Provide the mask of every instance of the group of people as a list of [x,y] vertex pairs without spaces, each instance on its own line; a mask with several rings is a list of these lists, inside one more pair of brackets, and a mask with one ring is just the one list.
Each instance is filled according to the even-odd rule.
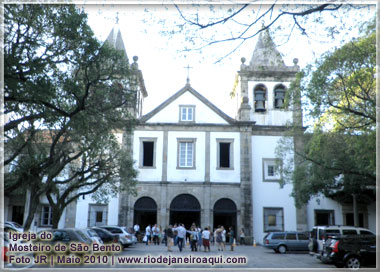
[[[151,244],[158,245],[162,242],[167,246],[168,251],[172,251],[172,246],[178,246],[180,253],[188,242],[192,251],[201,251],[202,245],[205,252],[210,251],[210,244],[212,243],[217,245],[219,251],[226,250],[226,244],[230,245],[230,250],[233,251],[235,244],[235,235],[233,227],[229,227],[228,232],[223,226],[219,226],[212,232],[210,227],[206,227],[202,229],[194,223],[191,226],[187,231],[183,223],[179,224],[170,225],[162,231],[162,227],[155,224],[153,226],[149,224],[145,229],[145,234],[142,240],[147,245]],[[244,244],[244,230],[242,229],[239,234],[241,244]],[[134,228],[136,234],[140,234],[140,228],[137,223]]]

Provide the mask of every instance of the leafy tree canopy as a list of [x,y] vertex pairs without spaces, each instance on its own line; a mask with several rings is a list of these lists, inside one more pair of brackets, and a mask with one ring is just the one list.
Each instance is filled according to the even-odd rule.
[[32,191],[31,207],[27,225],[31,223],[35,210],[35,204],[41,195],[46,194],[53,209],[53,225],[57,226],[61,214],[65,207],[80,196],[95,192],[101,188],[107,191],[108,195],[103,195],[102,200],[122,189],[129,189],[134,183],[135,174],[130,157],[115,136],[116,132],[120,134],[129,131],[133,128],[134,120],[131,109],[135,103],[135,93],[131,87],[131,71],[125,52],[114,50],[108,43],[102,44],[97,40],[87,23],[86,14],[76,9],[74,5],[28,5],[5,5],[4,18],[5,39],[4,44],[4,77],[5,81],[4,104],[6,119],[4,128],[5,144],[5,159],[4,164],[8,170],[5,176],[5,194],[10,193],[17,189],[28,189]]
[[[321,193],[327,196],[334,197],[340,201],[351,201],[351,194],[358,194],[360,202],[369,203],[374,199],[376,175],[376,130],[376,97],[375,84],[376,44],[374,20],[368,26],[363,36],[348,43],[340,48],[326,54],[318,61],[313,70],[310,66],[301,73],[291,87],[287,101],[291,101],[292,96],[297,94],[296,88],[300,88],[303,96],[307,98],[309,104],[311,116],[316,120],[312,133],[305,134],[298,128],[293,131],[296,143],[294,145],[290,137],[284,137],[276,149],[277,155],[284,163],[283,171],[284,183],[293,182],[293,195],[298,206],[308,202],[311,196]],[[288,155],[292,153],[296,154],[295,158]]]

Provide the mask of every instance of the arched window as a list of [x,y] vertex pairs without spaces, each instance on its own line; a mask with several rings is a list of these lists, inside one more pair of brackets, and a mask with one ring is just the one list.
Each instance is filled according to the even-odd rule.
[[279,109],[279,108],[283,108],[285,96],[286,87],[284,85],[280,84],[278,85],[276,85],[274,89],[274,98],[275,96],[274,104],[274,108]]
[[266,111],[266,104],[267,88],[262,84],[258,84],[254,89],[255,112],[262,112]]

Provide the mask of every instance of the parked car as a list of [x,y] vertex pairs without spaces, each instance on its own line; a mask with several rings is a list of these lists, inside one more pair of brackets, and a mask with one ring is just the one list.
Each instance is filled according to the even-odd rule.
[[92,227],[91,229],[96,232],[101,239],[102,239],[103,243],[119,243],[119,236],[118,234],[114,234],[105,229],[97,227]]
[[330,238],[326,241],[326,245],[323,254],[324,258],[327,259],[337,267],[339,268],[343,267],[352,268],[359,268],[363,265],[367,266],[371,266],[376,265],[376,236],[372,235],[351,235],[349,236],[334,236]]
[[125,227],[115,226],[102,226],[100,227],[109,231],[114,234],[118,234],[119,236],[119,241],[124,248],[128,247],[133,244],[133,238],[131,234],[129,233]]
[[375,235],[373,232],[367,229],[358,227],[350,226],[333,225],[335,226],[315,226],[312,230],[310,234],[309,245],[309,253],[318,257],[321,258],[321,254],[323,249],[323,245],[328,238],[333,236],[346,235]]
[[79,231],[81,231],[90,238],[93,243],[103,244],[103,242],[99,235],[95,231],[90,228],[85,228],[87,229],[79,229]]
[[[13,227],[14,226],[8,224],[4,224],[4,228],[0,232],[0,239],[4,240],[3,241],[3,244],[1,250],[1,258],[3,262],[4,268],[13,270],[14,269],[22,269],[31,268],[34,264],[34,253],[32,252],[14,252],[10,253],[9,249],[10,243],[20,243],[25,244],[25,242],[23,241],[10,241],[9,236],[9,232],[13,232],[15,233],[20,232],[18,228],[17,229]],[[24,260],[29,259],[30,261],[29,263],[25,262],[26,263],[18,263],[18,264],[14,262],[11,263],[10,259],[10,255],[12,255],[18,258],[20,257],[24,257]]]
[[18,231],[19,232],[24,232],[24,228],[19,224],[17,222],[5,221],[4,226],[5,227],[9,226],[10,227]]
[[270,232],[264,237],[263,242],[264,247],[272,249],[278,253],[286,253],[286,251],[307,251],[308,249],[309,237],[307,233],[301,232]]

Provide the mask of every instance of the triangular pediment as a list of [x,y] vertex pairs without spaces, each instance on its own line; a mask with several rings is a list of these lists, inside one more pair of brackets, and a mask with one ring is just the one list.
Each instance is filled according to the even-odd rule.
[[173,95],[156,108],[149,113],[141,117],[140,121],[146,123],[181,123],[180,112],[180,108],[189,106],[194,108],[194,120],[188,123],[197,124],[231,124],[235,122],[235,120],[227,115],[223,112],[190,86],[190,84],[186,84],[186,86]]

